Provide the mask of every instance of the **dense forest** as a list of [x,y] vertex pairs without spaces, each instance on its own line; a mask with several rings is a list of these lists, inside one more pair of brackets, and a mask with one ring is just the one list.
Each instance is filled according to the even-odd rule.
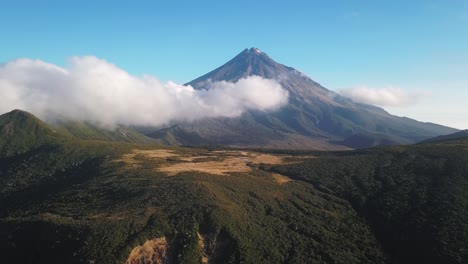
[[465,263],[468,259],[468,147],[468,139],[404,147],[398,147],[351,152],[341,156],[332,156],[308,161],[300,164],[270,169],[284,174],[294,179],[308,183],[318,190],[348,201],[356,212],[368,223],[392,263]]
[[[36,120],[25,119],[28,126],[37,127],[35,134],[20,135],[8,134],[15,126],[3,130],[0,163],[0,253],[5,263],[125,263],[135,248],[152,239],[163,238],[166,243],[165,260],[171,263],[444,263],[468,263],[468,139],[464,138],[414,145],[339,152],[235,150],[245,156],[246,167],[242,171],[217,174],[195,169],[201,164],[211,164],[232,159],[231,149],[210,146],[186,148],[182,147],[165,148],[155,145],[144,145],[63,137]],[[253,153],[281,158],[284,162],[254,162]],[[160,168],[187,164],[194,169],[169,174]],[[154,152],[171,154],[164,157],[150,156]]]

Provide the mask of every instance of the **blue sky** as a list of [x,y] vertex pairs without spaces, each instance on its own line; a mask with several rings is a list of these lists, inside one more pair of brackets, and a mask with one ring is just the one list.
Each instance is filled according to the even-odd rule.
[[150,74],[164,81],[187,82],[219,66],[247,47],[258,47],[277,61],[301,70],[326,87],[336,91],[358,87],[373,89],[395,88],[417,96],[418,100],[409,105],[384,107],[392,113],[453,126],[459,128],[468,128],[468,107],[465,101],[468,97],[468,0],[386,1],[373,0],[349,1],[204,1],[25,1],[2,1],[0,12],[0,41],[1,45],[0,62],[6,62],[19,58],[33,58],[64,66],[71,56],[93,55],[106,60],[135,75]]

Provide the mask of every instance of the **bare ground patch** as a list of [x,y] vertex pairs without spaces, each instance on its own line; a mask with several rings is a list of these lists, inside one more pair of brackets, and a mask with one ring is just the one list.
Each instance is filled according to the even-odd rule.
[[150,158],[166,158],[179,156],[179,154],[176,154],[175,151],[171,150],[163,149],[157,149],[155,150],[141,150],[135,151],[134,149],[134,153],[139,154],[146,156]]
[[[178,173],[194,171],[223,176],[230,173],[239,172],[243,173],[250,172],[255,165],[264,164],[268,164],[273,165],[295,163],[299,159],[312,158],[310,157],[296,157],[288,155],[277,155],[237,150],[229,150],[211,151],[191,153],[178,152],[174,150],[160,149],[155,150],[133,150],[131,153],[123,155],[122,158],[114,161],[125,163],[132,167],[137,167],[142,164],[141,156],[147,159],[161,159],[166,161],[154,167],[154,168],[171,176],[177,175]],[[292,180],[282,175],[272,175],[273,179],[280,185]]]
[[284,158],[279,156],[276,156],[268,154],[259,154],[253,156],[252,161],[255,164],[263,164],[261,163],[268,164],[284,164]]
[[291,179],[283,175],[275,173],[273,173],[272,176],[275,181],[279,184],[281,185],[286,183],[292,181]]
[[[188,161],[159,167],[159,170],[168,174],[169,175],[175,175],[181,172],[197,171],[217,175],[223,175],[234,172],[249,172],[253,169],[248,164],[283,164],[283,157],[266,154],[261,154],[252,152],[240,151],[214,151],[204,156],[186,157],[180,160]],[[213,157],[220,157],[223,159],[217,161],[193,162],[204,157],[206,158]]]
[[202,259],[202,263],[206,264],[209,263],[210,259],[210,257],[208,251],[209,251],[208,247],[208,243],[205,237],[198,232],[197,233],[198,239],[200,250],[201,248]]
[[149,263],[154,264],[163,264],[170,263],[171,257],[170,258],[169,244],[165,236],[160,238],[156,238],[151,240],[148,240],[142,245],[135,247],[130,254],[125,264],[145,264]]
[[222,161],[195,162],[188,162],[178,163],[162,167],[159,170],[168,174],[169,175],[175,175],[181,172],[197,171],[211,174],[220,175],[224,175],[231,172],[250,172],[251,168],[246,165],[240,158],[227,158]]

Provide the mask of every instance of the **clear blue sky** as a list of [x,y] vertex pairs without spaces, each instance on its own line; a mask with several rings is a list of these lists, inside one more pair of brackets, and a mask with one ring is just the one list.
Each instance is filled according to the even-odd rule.
[[17,1],[2,1],[0,9],[0,62],[5,62],[18,58],[35,58],[60,65],[65,65],[69,57],[77,55],[93,55],[107,60],[135,75],[148,74],[154,75],[164,81],[172,80],[182,84],[219,66],[247,47],[258,47],[277,61],[301,70],[326,87],[333,90],[364,86],[378,89],[393,86],[412,92],[423,94],[418,104],[404,108],[389,108],[390,112],[423,120],[437,122],[468,129],[468,109],[465,102],[468,97],[468,0],[386,1],[374,0],[310,1],[182,1],[178,0],[142,1]]

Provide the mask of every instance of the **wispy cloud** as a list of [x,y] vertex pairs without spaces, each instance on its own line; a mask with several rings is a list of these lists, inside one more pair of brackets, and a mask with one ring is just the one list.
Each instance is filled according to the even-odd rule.
[[106,61],[92,56],[72,58],[68,66],[64,68],[38,60],[20,59],[0,65],[0,114],[16,108],[29,111],[47,120],[62,119],[69,119],[93,122],[99,125],[110,127],[120,124],[131,125],[146,125],[157,126],[180,121],[191,121],[212,117],[236,117],[248,110],[273,111],[286,104],[288,99],[288,94],[277,81],[254,76],[242,79],[235,83],[223,82],[215,82],[210,84],[207,90],[196,90],[189,86],[180,85],[173,82],[163,83],[153,76],[134,76]]
[[406,107],[417,103],[419,98],[425,94],[418,92],[409,92],[397,87],[393,87],[391,86],[383,88],[370,88],[366,86],[360,86],[352,88],[340,90],[339,93],[344,96],[348,97],[357,102],[381,106],[400,107]]

